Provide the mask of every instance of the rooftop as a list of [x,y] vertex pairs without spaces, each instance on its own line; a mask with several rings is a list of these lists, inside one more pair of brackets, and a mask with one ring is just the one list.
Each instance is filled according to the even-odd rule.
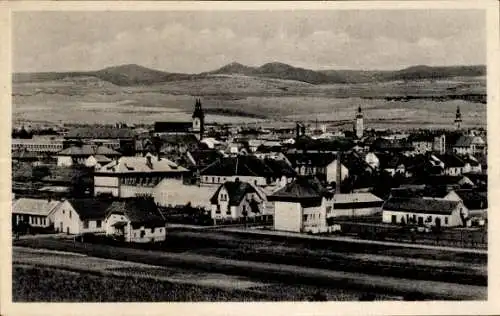
[[47,216],[60,205],[60,201],[45,199],[24,198],[20,198],[14,203],[12,208],[12,212],[18,214],[27,214],[34,215]]
[[111,162],[103,166],[95,172],[102,173],[108,173],[112,174],[119,173],[140,173],[163,172],[179,173],[188,171],[189,170],[165,158],[159,158],[150,154],[149,154],[144,157],[139,157],[125,156]]
[[124,128],[102,127],[78,127],[80,128],[75,128],[69,131],[65,137],[66,139],[70,138],[85,139],[89,138],[96,139],[125,139],[134,137],[134,132],[129,128]]
[[456,209],[460,202],[441,199],[408,198],[400,197],[392,197],[384,203],[383,208],[385,210],[416,213],[431,214],[446,215],[450,215],[452,211]]

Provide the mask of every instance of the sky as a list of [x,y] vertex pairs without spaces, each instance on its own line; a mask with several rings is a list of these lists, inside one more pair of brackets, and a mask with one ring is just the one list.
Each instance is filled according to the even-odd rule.
[[379,70],[399,69],[415,65],[427,65],[436,66],[486,64],[486,22],[485,10],[435,10],[333,10],[311,11],[193,11],[77,12],[73,11],[15,12],[13,16],[13,67],[15,72],[68,71],[96,70],[122,64],[136,64],[169,72],[196,73],[213,70],[232,62],[253,66],[276,61],[311,69],[356,69]]

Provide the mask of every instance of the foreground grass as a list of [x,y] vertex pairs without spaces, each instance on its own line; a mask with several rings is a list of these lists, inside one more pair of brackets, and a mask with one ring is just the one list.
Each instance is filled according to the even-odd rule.
[[13,301],[18,302],[164,302],[185,302],[218,301],[224,302],[257,301],[310,300],[318,299],[318,293],[320,293],[320,298],[331,300],[361,300],[365,294],[339,290],[326,290],[318,292],[318,288],[303,286],[274,285],[262,290],[228,290],[199,286],[174,283],[147,278],[123,277],[110,276],[105,274],[26,266],[13,266]]

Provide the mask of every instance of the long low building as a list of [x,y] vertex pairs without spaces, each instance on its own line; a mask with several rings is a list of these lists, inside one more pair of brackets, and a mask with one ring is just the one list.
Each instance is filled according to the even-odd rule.
[[415,224],[421,226],[453,227],[466,225],[469,214],[468,210],[461,200],[451,200],[439,198],[428,198],[412,197],[408,198],[400,197],[392,197],[384,203],[382,210],[382,220],[384,223],[401,224]]

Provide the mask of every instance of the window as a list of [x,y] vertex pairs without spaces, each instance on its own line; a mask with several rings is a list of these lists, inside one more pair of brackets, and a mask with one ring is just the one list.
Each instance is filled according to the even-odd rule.
[[303,221],[307,221],[308,216],[307,215],[303,215]]
[[69,217],[71,220],[72,216],[72,213],[70,209],[69,213]]
[[215,177],[212,177],[212,181],[210,182],[214,183],[215,181]]
[[163,232],[162,228],[159,228],[159,233],[162,233]]
[[62,213],[65,214],[65,210],[63,209]]
[[445,217],[444,221],[446,225],[447,223],[448,225],[448,217]]
[[232,213],[231,214],[231,209],[229,205],[226,212],[226,215],[231,215]]
[[217,205],[216,214],[220,214],[221,212],[220,205]]
[[96,223],[96,228],[101,228],[102,224],[102,221],[101,220],[97,220]]
[[391,223],[395,224],[397,221],[397,219],[396,215],[392,215],[391,218]]
[[217,177],[217,182],[220,183],[220,177]]
[[88,229],[89,227],[89,221],[87,220],[85,220],[83,224],[83,228]]
[[155,229],[154,226],[151,230],[153,234],[155,233]]
[[329,213],[333,212],[332,211],[332,206],[327,206],[326,208],[326,212]]
[[140,232],[140,238],[144,238],[145,234],[145,232],[146,231],[142,230]]

